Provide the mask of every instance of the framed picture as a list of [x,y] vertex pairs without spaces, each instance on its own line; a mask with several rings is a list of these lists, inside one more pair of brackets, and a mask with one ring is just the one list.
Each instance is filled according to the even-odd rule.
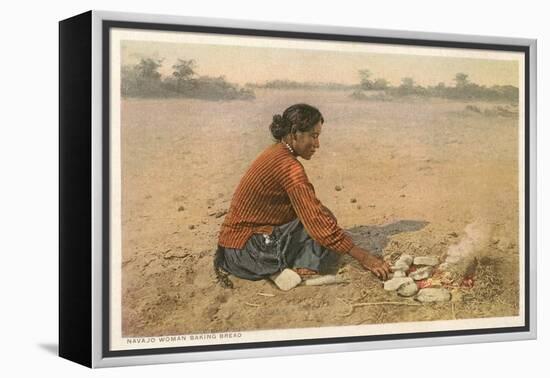
[[211,19],[91,11],[60,22],[60,356],[95,367],[510,340],[536,338],[536,150],[536,40]]

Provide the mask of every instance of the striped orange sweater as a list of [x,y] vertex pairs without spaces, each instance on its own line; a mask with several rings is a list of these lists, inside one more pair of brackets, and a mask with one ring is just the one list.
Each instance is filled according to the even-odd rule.
[[342,254],[349,252],[354,245],[350,237],[339,226],[316,197],[313,186],[309,181],[303,166],[297,159],[282,143],[276,143],[260,154],[243,176],[234,194],[229,210],[221,227],[218,244],[227,248],[242,249],[250,237],[255,233],[264,233],[271,234],[273,227],[287,223],[298,217],[311,237],[325,247]]

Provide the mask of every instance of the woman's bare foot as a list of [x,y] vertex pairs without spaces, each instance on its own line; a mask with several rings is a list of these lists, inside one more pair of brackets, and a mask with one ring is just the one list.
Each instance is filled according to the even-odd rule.
[[292,270],[296,272],[300,277],[305,278],[313,276],[318,274],[318,272],[307,268],[293,268]]

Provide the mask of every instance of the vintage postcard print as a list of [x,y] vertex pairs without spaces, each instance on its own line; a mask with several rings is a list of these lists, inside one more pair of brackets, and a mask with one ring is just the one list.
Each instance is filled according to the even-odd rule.
[[[280,35],[241,35],[225,30],[164,30],[112,27],[109,34],[109,196],[108,344],[111,351],[233,347],[249,343],[361,341],[400,335],[452,335],[457,333],[522,328],[526,323],[526,198],[525,51],[503,47],[450,44],[440,46],[383,41],[323,39]],[[299,270],[291,261],[261,278],[248,279],[214,267],[223,223],[254,228],[253,237],[264,247],[281,236],[290,218],[263,214],[278,205],[294,212],[303,235],[335,257],[320,270]],[[262,190],[288,166],[303,168],[311,189],[303,191],[306,210],[300,210],[300,195],[281,184],[256,203],[257,219],[270,219],[262,225],[246,223],[244,186],[250,199],[257,194],[242,182],[262,176]],[[324,121],[294,135],[311,138],[311,157],[298,139],[276,139],[270,127],[273,123],[294,127],[283,116],[288,107],[305,103],[318,111]],[[248,172],[262,153],[274,150],[298,160],[269,168],[274,172]],[[348,241],[389,268],[390,276],[380,278],[347,252]],[[314,215],[321,206],[323,217],[331,217],[337,225],[312,227]],[[236,251],[246,260],[253,252],[229,242],[221,248],[224,255]],[[338,252],[325,247],[334,230],[342,230]]]

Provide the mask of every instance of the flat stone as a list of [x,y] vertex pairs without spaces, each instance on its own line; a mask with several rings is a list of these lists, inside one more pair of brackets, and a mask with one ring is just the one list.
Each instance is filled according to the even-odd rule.
[[397,270],[393,272],[393,278],[397,278],[406,277],[406,275],[405,271],[401,270]]
[[297,273],[290,269],[284,269],[283,271],[272,276],[271,275],[271,279],[280,290],[286,291],[290,290],[297,286],[301,283],[301,277]]
[[385,282],[384,283],[384,290],[390,291],[394,291],[398,289],[402,285],[408,283],[414,283],[413,279],[409,277],[395,277]]
[[400,271],[398,270],[406,271],[409,269],[413,261],[413,257],[407,254],[402,254],[398,259],[391,268],[392,271]]
[[414,265],[418,265],[435,266],[439,264],[439,260],[437,257],[431,256],[419,256],[414,258]]
[[410,297],[414,295],[418,292],[418,288],[415,282],[409,282],[400,286],[397,291],[397,294],[404,297]]
[[451,293],[447,289],[443,288],[424,288],[419,291],[415,299],[420,302],[426,303],[431,302],[440,302],[449,301],[451,298]]
[[419,267],[416,271],[409,273],[409,277],[416,281],[423,280],[430,277],[433,271],[433,267],[429,266]]
[[401,262],[403,262],[409,266],[413,263],[413,257],[407,254],[402,254],[396,262],[396,263]]
[[409,269],[410,265],[403,261],[397,261],[392,267],[391,265],[391,270],[395,272],[396,271],[400,270],[405,271]]

